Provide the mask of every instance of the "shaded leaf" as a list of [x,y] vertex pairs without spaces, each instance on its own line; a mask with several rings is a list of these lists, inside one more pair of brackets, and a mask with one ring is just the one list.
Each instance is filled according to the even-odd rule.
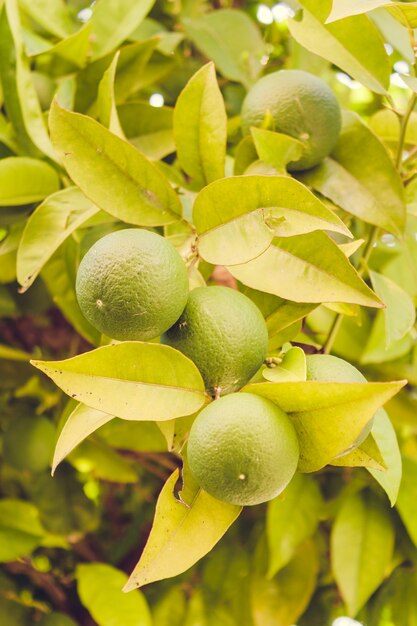
[[92,119],[80,114],[66,111],[55,101],[52,107],[50,116],[51,136],[55,147],[59,153],[70,176],[88,198],[98,206],[112,215],[126,222],[146,226],[154,226],[172,223],[181,217],[181,206],[177,196],[162,173],[157,169],[131,145],[116,136]]
[[214,63],[209,63],[201,68],[189,81],[178,97],[174,111],[174,134],[178,158],[180,165],[184,171],[202,185],[209,183],[224,176],[227,134],[227,118],[223,98],[217,83]]
[[396,507],[406,528],[409,535],[415,546],[417,546],[417,463],[413,460],[407,457],[402,457],[403,473],[397,500]]
[[347,450],[355,443],[377,410],[404,386],[405,381],[386,383],[341,383],[309,381],[303,382],[256,383],[247,385],[242,391],[257,394],[270,399],[289,415],[296,429],[300,445],[300,453],[299,470],[305,472],[316,471]]
[[151,626],[152,622],[151,615],[144,595],[139,590],[126,596],[121,590],[127,579],[126,574],[108,564],[100,563],[78,564],[76,571],[78,593],[82,603],[92,615],[98,626]]
[[48,375],[65,393],[90,407],[124,419],[141,420],[167,420],[193,413],[203,406],[207,398],[204,391],[204,384],[200,374],[193,362],[175,349],[160,344],[128,341],[118,344],[106,346],[97,349],[63,361],[31,361],[33,365]]
[[353,495],[345,499],[336,517],[331,534],[331,554],[332,568],[339,588],[346,603],[350,615],[354,617],[382,582],[392,557],[394,545],[394,529],[389,513],[377,498],[371,492],[366,495],[362,492]]
[[15,499],[3,499],[0,503],[0,562],[6,562],[15,560],[31,553],[41,542],[45,532],[39,520],[39,513],[36,507],[31,503]]
[[378,296],[385,305],[383,312],[385,323],[385,346],[388,348],[392,343],[401,339],[410,331],[414,324],[416,315],[413,301],[407,293],[397,284],[389,278],[377,272],[370,271],[370,276],[373,288]]
[[154,581],[175,576],[185,571],[212,549],[239,515],[243,508],[216,500],[200,488],[192,478],[189,472],[186,473],[184,485],[181,495],[181,501],[175,497],[174,491],[180,472],[176,470],[164,485],[157,502],[154,521],[150,536],[139,561],[124,588],[128,591]]
[[111,64],[104,73],[99,85],[97,101],[98,109],[98,117],[100,122],[113,133],[119,137],[124,138],[124,134],[118,117],[114,94],[114,85],[117,66],[120,52],[117,52]]
[[196,198],[193,211],[193,220],[199,236],[198,246],[200,255],[209,262],[224,265],[236,265],[254,259],[267,249],[275,236],[287,237],[310,232],[319,229],[325,229],[349,235],[349,231],[340,219],[314,196],[308,189],[292,178],[280,176],[235,176],[216,181],[202,189]]
[[132,101],[118,107],[119,118],[124,132],[134,146],[147,157],[153,160],[161,159],[175,151],[175,144],[173,134],[173,110],[168,107],[162,107],[156,108],[147,103]]
[[381,486],[386,493],[392,506],[394,506],[397,499],[402,477],[402,463],[400,451],[395,430],[390,420],[388,415],[384,409],[379,409],[375,416],[371,433],[381,453],[386,469],[381,471],[377,468],[367,468],[370,473]]

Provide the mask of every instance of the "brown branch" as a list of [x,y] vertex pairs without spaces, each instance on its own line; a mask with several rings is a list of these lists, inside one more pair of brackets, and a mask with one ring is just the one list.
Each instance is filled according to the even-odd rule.
[[31,562],[26,558],[19,561],[15,561],[5,564],[5,569],[12,574],[27,576],[35,585],[43,590],[48,596],[57,609],[65,613],[71,614],[70,608],[66,593],[57,582],[49,573],[41,572],[34,568]]

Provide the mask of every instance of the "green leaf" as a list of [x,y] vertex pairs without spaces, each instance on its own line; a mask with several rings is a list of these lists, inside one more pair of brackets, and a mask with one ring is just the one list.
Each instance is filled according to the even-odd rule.
[[81,225],[99,211],[75,186],[57,192],[46,199],[34,212],[30,217],[27,223],[20,242],[17,257],[17,277],[24,291],[30,287],[46,263],[67,237]]
[[118,107],[119,118],[124,132],[134,146],[148,158],[154,160],[158,160],[175,151],[175,144],[173,134],[173,109],[166,107],[154,107],[147,103],[132,101]]
[[59,177],[55,170],[49,165],[43,161],[27,157],[9,157],[0,160],[0,206],[16,206],[28,204],[42,200],[59,189]]
[[78,564],[76,571],[77,587],[82,604],[88,609],[98,626],[151,626],[152,620],[145,596],[138,590],[128,595],[123,594],[121,590],[127,579],[125,573],[109,565],[102,563]]
[[187,609],[187,604],[184,592],[181,585],[170,587],[170,589],[158,601],[153,610],[153,623],[159,626],[184,626],[185,622],[185,617]]
[[329,23],[351,16],[366,13],[380,7],[386,8],[406,26],[412,28],[417,27],[417,3],[413,2],[406,4],[403,2],[394,2],[390,0],[333,0],[333,4],[332,9],[325,23]]
[[93,52],[92,59],[95,60],[104,56],[116,48],[136,29],[153,6],[155,0],[119,0],[115,3],[114,0],[100,0],[95,4],[91,21],[94,38],[92,44]]
[[30,44],[26,40],[26,45],[27,53],[29,57],[45,55],[42,59],[50,55],[56,56],[70,63],[75,68],[84,68],[87,64],[91,53],[92,31],[92,26],[91,22],[87,22],[78,30],[55,44],[52,44],[45,40],[38,39],[34,42],[32,38]]
[[202,378],[194,363],[177,350],[170,347],[153,343],[125,342],[118,344],[106,346],[63,361],[31,361],[33,365],[48,375],[65,393],[92,408],[129,420],[167,420],[193,413],[203,406],[207,399]]
[[366,285],[340,249],[325,233],[318,231],[304,235],[274,239],[268,249],[257,257],[243,264],[229,266],[229,270],[235,278],[252,288],[270,293],[292,301],[309,303],[336,302],[352,303],[373,307],[382,307],[381,302]]
[[150,38],[121,47],[115,82],[115,94],[117,103],[123,102],[144,87],[146,82],[144,75],[145,70],[156,48],[159,41],[159,37],[152,37]]
[[287,382],[306,381],[306,359],[304,351],[299,347],[292,347],[283,355],[281,363],[272,368],[265,368],[262,373],[264,378],[269,381],[274,382],[289,381]]
[[113,59],[113,61],[104,73],[99,85],[97,101],[98,109],[98,117],[100,122],[113,133],[123,139],[124,135],[123,131],[121,127],[115,102],[114,89],[116,70],[120,53],[118,51]]
[[13,126],[19,143],[26,152],[33,156],[38,156],[40,151],[56,162],[56,155],[51,145],[44,122],[41,109],[32,78],[28,62],[24,54],[21,33],[21,27],[16,0],[5,0],[0,8],[0,75],[7,115]]
[[177,155],[181,168],[200,185],[204,185],[224,176],[227,135],[227,118],[223,98],[217,83],[214,63],[209,63],[204,66],[193,76],[179,95],[174,111],[174,136],[177,149]]
[[51,135],[55,148],[62,157],[65,166],[70,176],[88,198],[109,214],[129,223],[145,226],[156,226],[172,223],[181,217],[181,206],[177,196],[162,173],[157,169],[131,145],[116,136],[89,117],[63,110],[55,100],[51,109],[50,118]]
[[315,480],[308,476],[297,473],[282,494],[268,503],[266,527],[269,550],[269,560],[268,577],[271,578],[291,560],[300,544],[314,533],[318,523],[322,505],[322,500],[320,490]]
[[373,288],[378,296],[385,305],[383,312],[385,323],[385,345],[387,349],[392,343],[401,339],[410,331],[415,322],[415,310],[413,301],[407,293],[396,283],[382,274],[370,270],[370,276]]
[[195,201],[193,212],[193,220],[199,236],[198,245],[200,255],[208,262],[224,265],[234,265],[246,262],[257,257],[267,249],[275,236],[288,237],[305,233],[320,229],[324,229],[350,235],[349,231],[340,219],[328,209],[305,187],[297,181],[289,177],[279,176],[235,176],[216,181],[200,191]]
[[67,419],[60,433],[56,444],[52,466],[52,476],[61,461],[80,443],[99,428],[114,418],[114,416],[99,410],[91,408],[79,402]]
[[194,19],[184,19],[183,21],[187,35],[206,57],[213,60],[220,73],[231,80],[239,82],[248,87],[257,79],[262,70],[261,59],[267,50],[257,27],[248,15],[242,11],[235,9],[220,9],[206,14]]
[[3,499],[0,503],[0,562],[5,562],[12,561],[29,554],[40,544],[45,533],[45,531],[39,521],[39,513],[36,507],[31,503],[15,499]]
[[381,486],[386,493],[392,506],[394,506],[397,499],[402,477],[402,463],[400,451],[395,430],[390,420],[388,415],[384,409],[379,409],[375,416],[371,433],[382,455],[383,460],[386,466],[386,470],[382,470],[371,468],[367,468],[370,473]]
[[391,68],[388,56],[383,45],[383,39],[373,22],[366,15],[358,15],[344,19],[341,23],[324,24],[332,5],[332,0],[299,0],[303,9],[301,15],[297,14],[289,23],[290,32],[297,42],[310,51],[326,59],[343,70],[373,91],[380,94],[385,94],[389,85],[390,72]]
[[128,591],[157,580],[173,577],[187,570],[214,547],[241,512],[242,507],[229,504],[217,500],[201,489],[195,482],[187,470],[180,500],[175,497],[174,490],[179,478],[179,470],[175,470],[164,486],[158,498],[153,526],[147,543],[139,561],[123,590]]
[[53,612],[46,615],[38,622],[38,626],[77,626],[76,623],[65,614],[61,613]]
[[331,158],[327,158],[317,168],[301,174],[299,178],[348,212],[366,222],[376,225],[397,235],[402,233],[405,223],[405,206],[402,182],[384,145],[362,120],[354,112],[343,112],[343,128],[337,145]]
[[409,333],[401,339],[391,343],[388,348],[385,347],[386,341],[386,324],[384,311],[378,311],[369,334],[365,339],[360,359],[360,363],[364,364],[379,363],[383,363],[387,361],[392,361],[403,356],[409,352],[413,344],[411,333]]
[[[360,445],[347,453],[337,457],[331,461],[331,465],[342,467],[365,467],[380,470],[380,473],[384,473],[387,468],[379,448],[371,432]],[[382,410],[384,409],[379,409],[377,413]]]
[[383,581],[393,554],[394,542],[394,530],[390,515],[378,498],[371,493],[357,493],[345,499],[336,517],[331,534],[331,556],[332,568],[339,588],[346,603],[349,615],[354,617]]
[[251,588],[251,601],[254,626],[290,626],[295,623],[307,608],[316,586],[319,569],[319,559],[316,546],[310,539],[301,544],[294,557],[272,580],[267,580],[259,572],[253,576]]
[[242,390],[260,395],[273,401],[288,414],[296,429],[300,446],[299,470],[303,472],[316,471],[347,450],[355,443],[377,410],[404,386],[405,381],[385,383],[344,383],[307,381],[307,382],[271,382],[249,384]]
[[100,428],[98,435],[100,439],[117,449],[122,449],[149,452],[165,452],[167,448],[166,442],[158,426],[164,422],[134,422],[115,418]]
[[303,153],[303,143],[288,135],[283,134],[264,129],[253,127],[251,132],[255,147],[260,159],[266,163],[273,166],[280,173],[285,174],[287,165],[292,161],[296,161],[300,159]]
[[71,19],[68,7],[63,0],[19,0],[19,4],[25,13],[29,16],[38,24],[49,33],[59,38],[64,38],[69,35],[75,30],[76,26],[75,22]]
[[403,469],[402,478],[397,500],[396,507],[406,528],[409,535],[415,546],[417,546],[417,463],[410,458],[402,456]]
[[98,479],[122,484],[125,483],[137,483],[138,477],[137,468],[134,461],[126,459],[115,451],[108,445],[102,441],[96,439],[85,441],[75,450],[70,454],[69,461],[77,470],[83,473],[88,472]]

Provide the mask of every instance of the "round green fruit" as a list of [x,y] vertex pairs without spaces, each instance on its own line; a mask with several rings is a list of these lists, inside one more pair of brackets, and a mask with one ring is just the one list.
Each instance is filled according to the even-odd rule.
[[341,110],[336,97],[328,85],[316,76],[301,70],[281,70],[262,77],[249,91],[243,103],[241,114],[243,132],[248,133],[251,127],[262,127],[266,118],[270,117],[275,131],[289,135],[301,141],[305,147],[304,153],[300,160],[288,164],[288,169],[293,171],[308,169],[316,165],[333,150],[337,142],[341,128]]
[[276,497],[285,488],[292,478],[297,468],[299,457],[299,446],[295,430],[292,423],[284,412],[270,400],[248,393],[235,393],[215,401],[202,410],[192,425],[188,442],[187,452],[190,471],[199,485],[215,498],[236,505],[256,505]]
[[188,277],[186,267],[180,255],[166,239],[150,231],[132,228],[114,232],[102,238],[91,247],[82,260],[77,273],[76,286],[77,298],[82,312],[89,322],[102,333],[117,340],[148,340],[157,337],[173,325],[185,307],[188,295]]
[[51,463],[55,440],[55,427],[46,417],[29,416],[27,417],[17,417],[9,423],[5,431],[3,440],[4,458],[7,463],[16,469],[21,470],[28,470],[34,473],[44,471]]
[[266,325],[261,312],[251,300],[243,294],[231,288],[218,286],[196,288],[191,291],[188,302],[181,316],[174,326],[160,340],[187,355],[196,364],[202,375],[206,388],[211,395],[224,395],[240,389],[256,373],[267,355],[268,337]]

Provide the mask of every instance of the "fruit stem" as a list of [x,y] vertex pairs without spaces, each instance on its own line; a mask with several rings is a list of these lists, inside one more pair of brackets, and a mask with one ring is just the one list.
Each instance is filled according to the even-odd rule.
[[400,131],[397,152],[395,165],[400,174],[402,170],[402,159],[405,142],[408,123],[417,101],[417,94],[413,93],[410,99],[405,112],[404,113],[401,118],[400,127]]

